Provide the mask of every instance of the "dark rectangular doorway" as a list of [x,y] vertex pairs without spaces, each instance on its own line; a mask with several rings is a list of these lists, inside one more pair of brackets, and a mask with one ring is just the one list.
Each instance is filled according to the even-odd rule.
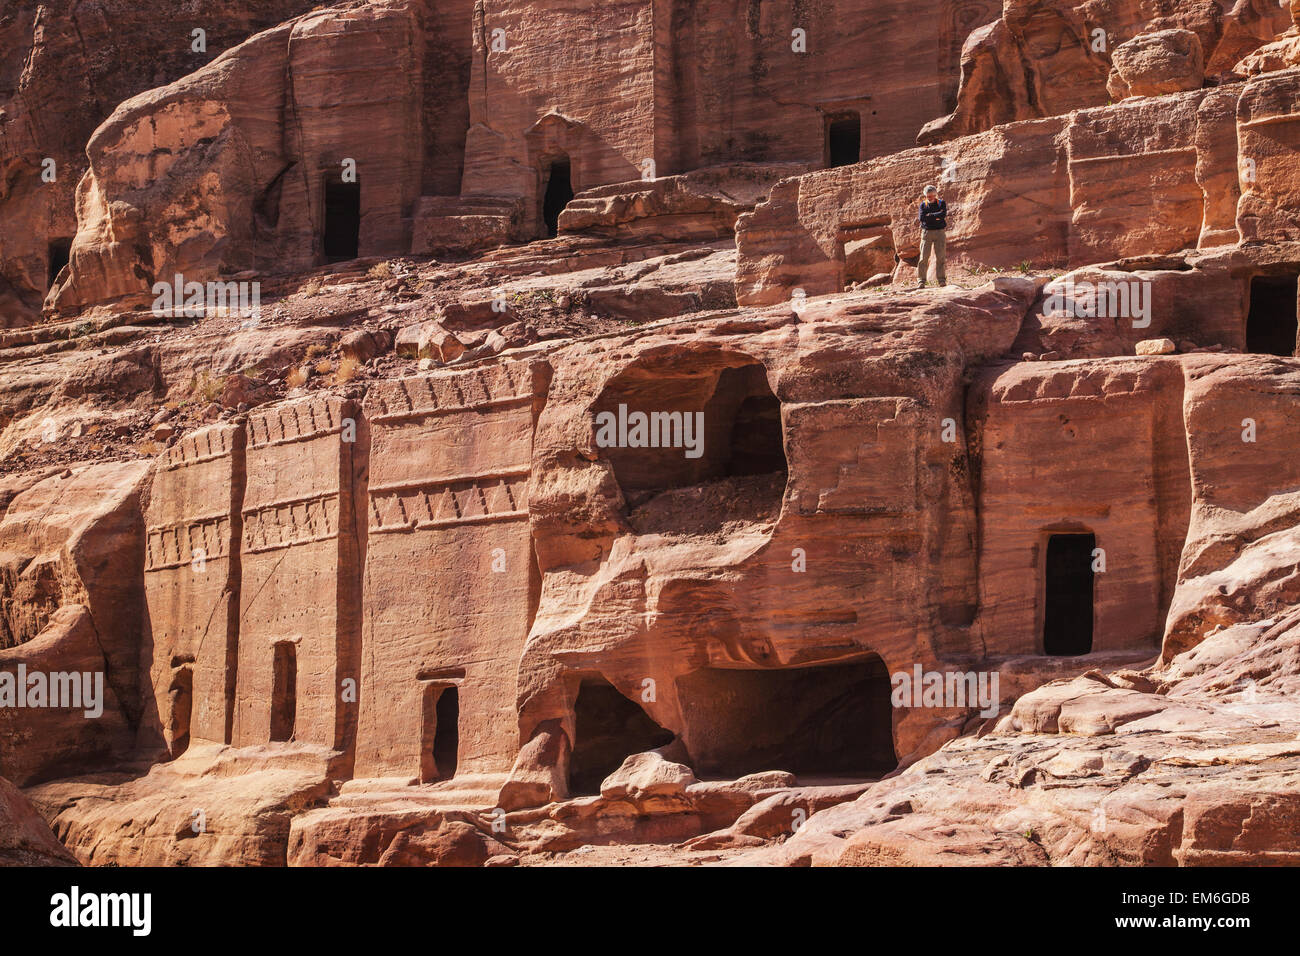
[[860,161],[861,149],[861,123],[859,113],[846,113],[827,118],[826,129],[826,166],[837,167],[855,164]]
[[359,234],[361,218],[361,191],[359,182],[344,182],[339,179],[326,179],[325,184],[324,217],[322,237],[324,258],[329,262],[345,261],[357,258],[359,251]]
[[1297,347],[1297,275],[1285,276],[1255,276],[1250,282],[1250,306],[1246,329],[1247,351],[1252,353],[1294,357]]
[[296,715],[296,646],[290,642],[277,643],[274,648],[273,677],[270,735],[271,741],[288,741],[293,737]]
[[457,687],[431,683],[424,688],[422,750],[420,777],[422,783],[450,780],[455,776],[458,764],[459,738],[459,696]]
[[1052,534],[1047,543],[1044,570],[1044,619],[1043,634],[1044,652],[1049,655],[1070,656],[1090,653],[1092,649],[1094,608],[1093,555],[1096,544],[1095,534]]
[[47,251],[47,290],[53,288],[60,272],[70,263],[71,238],[49,240]]
[[566,158],[554,160],[549,167],[543,203],[543,217],[547,238],[555,238],[558,234],[558,217],[574,196],[572,185],[570,161]]

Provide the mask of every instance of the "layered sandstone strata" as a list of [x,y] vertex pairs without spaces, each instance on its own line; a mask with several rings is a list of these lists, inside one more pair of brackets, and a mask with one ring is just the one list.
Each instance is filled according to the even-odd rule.
[[[964,861],[1106,863],[1293,862],[1294,779],[1296,383],[1295,71],[1267,69],[1286,56],[1287,10],[1205,5],[1153,18],[1130,4],[1104,12],[1107,55],[1088,49],[1092,11],[1054,4],[938,4],[939,42],[898,26],[917,11],[855,4],[487,3],[383,1],[320,9],[269,28],[186,76],[123,102],[89,139],[72,260],[50,301],[70,318],[3,337],[0,510],[0,676],[62,670],[105,678],[101,715],[66,706],[0,710],[0,765],[83,864],[511,865],[596,844],[643,843],[792,864]],[[144,311],[154,278],[265,278],[265,313],[252,319],[216,309],[178,321]],[[940,180],[951,204],[951,289],[911,292],[916,187]],[[18,860],[59,857],[20,800],[0,789],[0,811],[19,821]],[[928,675],[970,675],[980,696],[929,699],[918,687]],[[335,217],[355,199],[355,232],[340,238]],[[868,37],[899,58],[859,62]],[[971,30],[961,91],[955,70],[961,40]],[[339,175],[356,158],[359,187]]]
[[[1285,521],[1286,449],[1296,391],[1279,378],[1272,403],[1216,400],[1286,360],[1188,356],[988,365],[1009,352],[1044,293],[1042,281],[1007,279],[973,296],[916,297],[904,312],[873,299],[812,301],[798,313],[781,308],[555,349],[541,361],[512,361],[378,385],[362,405],[301,399],[189,436],[156,465],[151,492],[135,501],[146,508],[152,689],[146,714],[185,760],[150,784],[165,793],[176,773],[217,780],[210,740],[272,767],[301,767],[314,803],[326,796],[324,772],[388,779],[386,800],[412,782],[489,797],[511,772],[499,799],[508,808],[556,800],[609,772],[612,741],[582,723],[601,694],[633,701],[696,772],[730,774],[818,766],[796,717],[830,695],[907,669],[998,668],[1008,680],[1000,704],[1060,672],[1044,667],[1039,569],[1048,535],[1090,533],[1107,557],[1095,586],[1096,639],[1078,665],[1117,664],[1182,653],[1210,626],[1251,622],[1251,611],[1293,606],[1284,575],[1250,582],[1247,607],[1225,618],[1216,581],[1234,579],[1277,546],[1199,544],[1245,533],[1224,524],[1225,509],[1264,514],[1265,530]],[[682,448],[607,447],[597,440],[601,412],[622,407],[704,416],[703,455],[691,459]],[[915,760],[980,719],[968,709],[884,709],[875,746],[882,768]],[[102,789],[93,820],[78,808],[88,794],[67,785],[42,787],[39,798],[78,844],[158,791]],[[391,817],[357,781],[309,839],[347,840]],[[649,803],[636,812],[665,822],[624,836],[693,835],[714,819],[687,789],[680,803]],[[242,859],[276,859],[288,831],[238,828]],[[439,835],[431,848],[386,859],[453,859],[469,845],[426,816]],[[555,849],[570,840],[513,814],[507,819],[516,839]],[[161,834],[144,828],[134,849],[118,861],[177,859]],[[629,798],[611,793],[590,817],[560,817],[579,834]],[[169,608],[208,608],[203,635],[171,630],[194,614]],[[1237,419],[1255,417],[1268,440],[1242,446]],[[763,719],[771,693],[787,701],[776,724]],[[740,822],[735,836],[750,840],[773,823]],[[304,805],[286,791],[283,821]],[[1232,501],[1205,497],[1216,488],[1234,488]],[[491,817],[470,826],[495,840]],[[756,803],[726,799],[737,815]],[[242,539],[237,575],[229,548]]]
[[[941,142],[1023,119],[1059,115],[1106,104],[1111,96],[1144,96],[1198,88],[1205,76],[1229,79],[1237,72],[1239,62],[1292,25],[1291,6],[1264,2],[1185,4],[1156,8],[1130,1],[1100,7],[1046,0],[1022,0],[1004,5],[1001,13],[972,25],[961,51],[961,82],[953,112],[928,123],[917,140],[925,144]],[[1130,68],[1135,78],[1145,71],[1149,79],[1133,85],[1123,77]]]
[[948,249],[950,258],[974,270],[990,267],[1048,270],[1252,240],[1279,241],[1294,239],[1291,162],[1294,153],[1280,146],[1278,137],[1296,121],[1291,98],[1300,78],[1289,72],[1240,85],[1137,100],[1046,119],[1015,123],[939,146],[920,148],[841,170],[828,170],[777,184],[768,200],[737,221],[737,296],[742,305],[788,300],[793,294],[820,295],[843,290],[847,282],[846,247],[861,236],[884,232],[897,256],[896,277],[908,275],[919,254],[919,235],[910,211],[917,182],[939,181],[950,206]]
[[[84,686],[81,706],[57,705],[49,695],[41,705],[19,706],[16,697],[0,708],[5,744],[0,748],[0,773],[20,786],[125,757],[133,747],[132,731],[143,714],[138,670],[148,655],[142,648],[143,591],[138,568],[143,566],[143,530],[138,500],[150,467],[145,461],[96,465],[63,471],[34,484],[11,500],[0,522],[0,575],[3,575],[3,650],[0,650],[0,671],[8,679],[8,691],[22,694],[44,684],[48,695],[52,674],[91,675],[91,686]],[[84,690],[94,694],[98,674],[98,708],[84,701]],[[27,688],[17,686],[19,673],[27,675]]]
[[125,99],[188,74],[251,35],[312,7],[310,0],[274,0],[265,3],[217,2],[198,7],[169,0],[106,0],[90,7],[62,0],[37,4],[10,4],[0,15],[0,194],[0,328],[28,325],[39,313],[43,299],[56,282],[77,228],[76,198],[78,181],[87,170],[86,143],[97,126]]

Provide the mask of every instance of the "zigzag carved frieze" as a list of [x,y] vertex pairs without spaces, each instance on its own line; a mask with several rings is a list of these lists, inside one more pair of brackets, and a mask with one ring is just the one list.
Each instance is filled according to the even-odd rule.
[[146,573],[178,568],[192,563],[201,554],[205,561],[228,557],[230,533],[230,515],[222,515],[191,519],[172,525],[150,527],[147,532]]
[[367,398],[370,421],[381,424],[422,417],[449,414],[465,411],[486,411],[531,404],[533,397],[532,370],[528,364],[520,362],[505,364],[453,374],[422,376],[381,383],[372,389]]
[[389,533],[522,519],[527,517],[528,466],[494,472],[490,475],[447,478],[415,483],[404,483],[370,488],[370,533]]
[[248,446],[250,450],[260,449],[309,440],[341,432],[343,427],[343,416],[336,402],[312,400],[296,402],[269,408],[248,418]]
[[163,471],[171,471],[215,460],[230,455],[232,449],[230,439],[235,429],[214,427],[201,430],[184,436],[172,447],[167,450],[163,458]]
[[254,554],[332,539],[338,534],[338,492],[271,504],[244,511],[243,553]]

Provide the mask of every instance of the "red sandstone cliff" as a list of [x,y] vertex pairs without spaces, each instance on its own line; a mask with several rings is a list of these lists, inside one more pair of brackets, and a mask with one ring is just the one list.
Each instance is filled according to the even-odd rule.
[[[12,55],[0,61],[0,492],[0,779],[0,813],[16,821],[0,862],[79,861],[86,864],[509,865],[598,858],[608,845],[653,862],[1115,864],[1295,863],[1296,639],[1300,414],[1295,35],[1289,13],[1270,4],[1176,4],[1158,18],[1129,3],[1097,11],[1062,3],[800,4],[379,1],[215,11],[208,56],[130,54],[160,41],[163,9],[99,15],[26,4],[0,19]],[[950,205],[947,288],[916,290],[916,192],[939,181]],[[103,676],[95,707],[6,704],[18,674]],[[898,695],[900,677],[967,674],[988,700]],[[176,275],[201,289],[188,315],[154,307]],[[44,152],[65,168],[47,189],[35,171]],[[57,237],[70,239],[67,268],[45,273]],[[938,47],[910,24],[923,14],[940,24]],[[240,283],[257,283],[259,311],[241,310]]]

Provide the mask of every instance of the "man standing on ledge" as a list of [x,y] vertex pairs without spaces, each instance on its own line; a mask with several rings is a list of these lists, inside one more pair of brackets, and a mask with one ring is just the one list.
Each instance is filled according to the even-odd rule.
[[918,272],[918,290],[926,286],[929,262],[932,250],[935,256],[937,285],[942,286],[946,285],[946,202],[938,196],[938,191],[935,185],[928,185],[924,191],[924,198],[919,207],[918,221],[922,231]]

